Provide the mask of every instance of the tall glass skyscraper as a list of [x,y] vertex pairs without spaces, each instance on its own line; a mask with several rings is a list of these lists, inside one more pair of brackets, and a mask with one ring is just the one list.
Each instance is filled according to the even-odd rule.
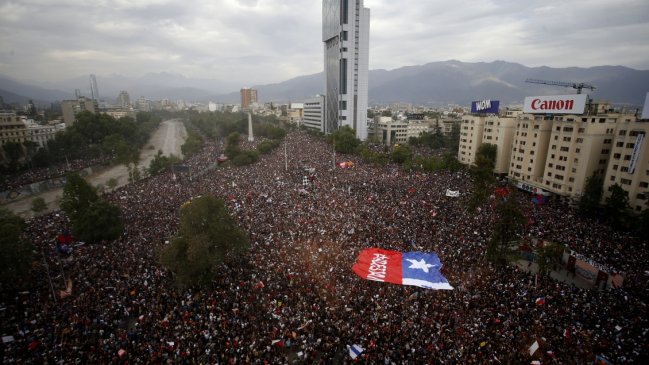
[[91,98],[95,100],[99,101],[99,95],[96,78],[94,74],[90,74],[90,84]]
[[363,0],[323,0],[323,27],[322,38],[324,46],[325,102],[325,119],[323,125],[325,133],[330,133],[339,127],[348,125],[354,129],[358,138],[364,141],[367,137],[368,79],[369,45],[369,32],[370,10],[363,6]]

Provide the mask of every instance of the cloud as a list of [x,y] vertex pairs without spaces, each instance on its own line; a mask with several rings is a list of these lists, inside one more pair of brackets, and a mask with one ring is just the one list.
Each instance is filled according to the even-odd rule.
[[[174,72],[190,77],[212,78],[233,84],[250,85],[276,82],[322,70],[321,18],[322,2],[309,0],[0,0],[0,72],[16,78],[51,81],[92,73],[100,75],[117,74],[136,76],[149,72]],[[523,63],[528,66],[581,67],[609,64],[649,69],[649,46],[645,40],[649,30],[649,5],[643,0],[581,0],[568,2],[553,0],[457,0],[451,3],[438,0],[365,0],[365,6],[371,9],[370,42],[370,68],[392,68],[451,59],[471,62],[501,60]]]

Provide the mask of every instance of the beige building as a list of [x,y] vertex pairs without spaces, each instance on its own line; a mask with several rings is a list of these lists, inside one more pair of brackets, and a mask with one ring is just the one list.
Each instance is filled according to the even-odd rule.
[[75,100],[64,100],[61,102],[62,114],[64,122],[67,126],[73,125],[76,120],[76,116],[79,112],[84,111],[89,111],[94,114],[98,112],[99,108],[97,100],[91,99],[82,96]]
[[23,116],[18,116],[12,112],[10,113],[0,113],[0,146],[8,142],[13,142],[22,144],[26,141],[30,141],[36,143],[40,147],[46,147],[48,141],[54,138],[57,131],[62,129],[65,125],[41,125]]
[[412,137],[419,137],[422,133],[430,131],[430,125],[428,121],[424,120],[393,120],[392,117],[376,116],[374,119],[374,124],[377,138],[384,144],[389,146],[389,145],[405,143]]
[[551,192],[561,196],[577,199],[583,194],[586,180],[594,174],[604,174],[611,168],[609,159],[612,155],[612,149],[616,132],[623,123],[629,123],[635,120],[634,115],[613,113],[603,114],[606,109],[598,106],[598,110],[589,115],[560,115],[550,116],[523,114],[517,118],[517,125],[511,157],[509,177],[535,188]]
[[[497,151],[494,172],[498,174],[507,174],[509,170],[509,166],[512,149],[511,147],[517,122],[515,118],[508,117],[486,116],[484,122],[484,131],[482,137],[482,143],[487,144],[492,144],[497,147]],[[471,163],[475,163],[474,159]]]
[[12,142],[21,143],[27,139],[28,134],[26,126],[23,120],[18,116],[14,113],[0,113],[0,146],[8,142]]
[[475,155],[477,150],[482,143],[484,129],[485,117],[476,115],[465,115],[462,120],[460,132],[460,139],[458,155],[458,159],[462,164],[471,165],[475,163]]
[[582,195],[586,179],[594,174],[604,175],[612,145],[612,140],[618,118],[618,115],[605,115],[601,114],[588,116],[574,115],[554,116],[553,121],[548,156],[546,160],[543,182],[543,188],[547,190],[562,196],[578,197]]
[[458,159],[461,163],[470,165],[475,163],[475,153],[482,143],[495,144],[498,149],[495,173],[506,173],[510,179],[517,181],[528,190],[545,191],[577,200],[583,193],[586,181],[593,174],[605,175],[605,196],[613,184],[617,183],[628,192],[631,206],[635,211],[644,209],[643,195],[649,192],[649,148],[643,140],[649,130],[649,122],[637,122],[635,115],[614,113],[607,103],[591,104],[585,115],[552,115],[530,114],[515,110],[507,110],[504,117],[491,116],[465,115],[462,121]]
[[649,142],[646,138],[649,134],[649,121],[636,121],[628,116],[618,120],[617,127],[613,137],[610,157],[604,180],[604,197],[610,196],[609,189],[615,184],[620,185],[628,194],[630,207],[635,211],[646,209],[645,198],[649,192]]

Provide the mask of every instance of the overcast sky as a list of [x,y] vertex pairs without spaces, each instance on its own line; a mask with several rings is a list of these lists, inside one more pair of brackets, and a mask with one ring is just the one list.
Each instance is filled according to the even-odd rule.
[[[208,78],[232,82],[247,86],[283,81],[293,77],[322,71],[321,14],[322,1],[316,0],[0,0],[0,73],[19,79],[55,81],[87,74],[138,76],[150,72],[169,72],[191,77]],[[448,1],[426,0],[365,0],[365,6],[371,9],[370,42],[370,69],[388,69],[454,59],[467,62],[487,62],[502,60],[533,66],[567,67],[572,66],[621,65],[644,70],[649,69],[649,0],[462,0]]]

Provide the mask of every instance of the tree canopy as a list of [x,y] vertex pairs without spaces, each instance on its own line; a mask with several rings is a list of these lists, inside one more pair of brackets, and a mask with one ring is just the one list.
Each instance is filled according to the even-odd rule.
[[487,258],[498,266],[502,267],[508,264],[517,254],[517,244],[524,227],[525,219],[516,196],[517,194],[515,187],[510,187],[508,196],[504,198],[497,197],[496,208],[495,207],[496,220],[492,235],[489,240],[487,246]]
[[593,217],[597,216],[600,210],[600,203],[602,198],[604,177],[600,174],[593,173],[585,182],[584,191],[579,201],[579,210],[582,215],[588,217]]
[[350,154],[354,152],[357,147],[362,142],[356,137],[355,132],[350,126],[344,126],[339,128],[331,134],[327,136],[327,140],[331,143],[333,143],[334,148],[337,152]]
[[102,240],[111,240],[117,238],[121,233],[123,229],[123,224],[119,208],[110,204],[100,200],[95,188],[85,181],[82,177],[75,173],[68,176],[64,189],[61,204],[62,210],[66,212],[72,223],[72,230],[75,237],[83,241],[92,242],[98,242]]
[[0,279],[3,287],[10,288],[20,288],[24,282],[23,278],[28,274],[30,266],[34,258],[33,246],[28,242],[23,239],[22,233],[25,227],[25,222],[19,217],[4,208],[0,208],[0,253]]
[[610,224],[615,228],[621,228],[627,221],[629,214],[629,198],[627,192],[617,183],[610,187],[611,195],[605,199],[604,212]]
[[162,264],[175,274],[176,283],[182,287],[194,285],[206,285],[211,282],[219,266],[230,257],[247,249],[249,245],[248,235],[234,223],[223,201],[210,195],[191,199],[180,208],[180,226],[177,235],[172,238],[170,244],[162,247],[159,253],[159,257]]

